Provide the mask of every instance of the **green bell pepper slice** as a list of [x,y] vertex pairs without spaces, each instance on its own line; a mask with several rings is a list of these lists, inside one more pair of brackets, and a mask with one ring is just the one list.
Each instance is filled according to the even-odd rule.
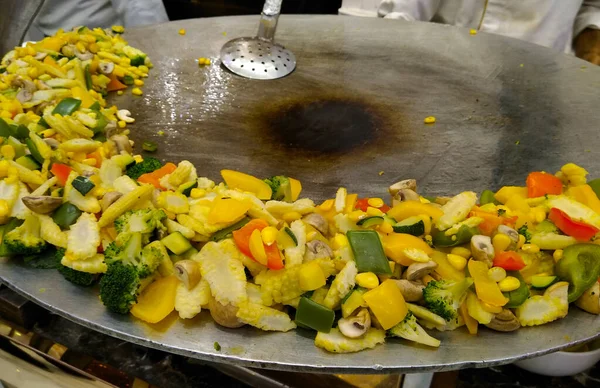
[[52,217],[55,223],[63,229],[69,229],[70,226],[75,223],[82,213],[76,206],[68,202],[65,202],[53,213]]
[[334,311],[313,301],[310,299],[305,297],[301,297],[296,311],[295,320],[300,325],[325,333],[329,333],[333,324],[335,317]]
[[359,273],[364,272],[372,272],[376,274],[386,274],[391,275],[392,273],[388,260],[386,256],[379,236],[377,232],[373,230],[350,230],[346,234],[356,262],[357,268]]
[[38,163],[43,164],[45,160],[39,151],[32,139],[28,138],[26,140],[25,138],[25,143],[29,149],[31,155]]
[[82,101],[78,99],[68,97],[64,99],[59,102],[52,112],[52,115],[57,114],[62,116],[66,116],[70,115],[79,109],[81,105]]
[[462,225],[456,234],[448,236],[442,231],[438,231],[432,235],[432,239],[434,246],[443,247],[453,247],[464,244],[469,242],[473,236],[479,234],[479,229],[476,227],[470,227],[466,225]]
[[597,178],[586,183],[592,188],[592,189],[598,197],[599,199],[600,197],[600,178]]
[[84,70],[84,76],[87,90],[91,90],[93,89],[93,85],[90,70],[90,65],[87,65]]
[[516,278],[520,281],[520,285],[518,289],[508,292],[503,292],[503,295],[509,299],[509,302],[503,307],[508,308],[517,308],[522,304],[529,298],[530,294],[529,288],[524,280],[524,279],[519,271],[507,271],[507,276],[512,276]]
[[230,226],[220,230],[216,232],[211,236],[210,241],[219,241],[227,238],[231,238],[233,232],[241,228],[248,223],[251,219],[248,217],[244,217],[243,219]]
[[480,205],[485,205],[491,203],[497,205],[501,204],[495,198],[495,194],[493,191],[489,190],[483,190],[480,196]]
[[577,244],[566,247],[563,251],[563,257],[555,264],[555,274],[562,280],[569,282],[568,302],[570,303],[576,300],[588,289],[595,283],[600,275],[600,246],[595,244],[585,243],[583,244]]
[[12,132],[10,127],[8,123],[2,118],[0,118],[0,137],[9,138],[7,137],[12,136]]

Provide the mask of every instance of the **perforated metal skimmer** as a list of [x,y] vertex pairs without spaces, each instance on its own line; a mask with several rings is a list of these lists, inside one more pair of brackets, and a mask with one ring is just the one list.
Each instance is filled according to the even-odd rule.
[[283,77],[291,73],[296,68],[296,59],[293,53],[282,46],[274,42],[274,38],[280,13],[282,0],[266,0],[262,13],[257,36],[253,38],[247,37],[233,39],[222,47],[220,55],[223,65],[234,73],[247,78],[269,80]]

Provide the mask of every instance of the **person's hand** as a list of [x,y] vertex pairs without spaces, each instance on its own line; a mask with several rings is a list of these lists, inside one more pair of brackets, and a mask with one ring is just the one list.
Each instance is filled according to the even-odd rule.
[[578,35],[575,41],[575,52],[576,56],[597,65],[600,65],[600,30],[592,29],[586,29]]

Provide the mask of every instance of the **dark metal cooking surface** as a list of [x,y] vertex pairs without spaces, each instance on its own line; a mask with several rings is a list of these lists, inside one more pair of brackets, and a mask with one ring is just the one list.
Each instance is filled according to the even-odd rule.
[[[217,65],[198,67],[196,57],[217,58],[222,45],[233,37],[253,34],[258,17],[242,17],[189,20],[127,31],[129,43],[147,52],[155,64],[141,98],[128,94],[111,101],[132,111],[137,123],[131,126],[133,140],[157,140],[161,159],[177,162],[186,158],[198,166],[199,174],[218,179],[221,168],[237,169],[259,176],[286,174],[302,180],[305,195],[318,199],[332,197],[340,185],[362,195],[383,196],[389,183],[409,177],[417,178],[421,192],[431,195],[456,193],[466,189],[482,190],[508,184],[523,184],[527,171],[536,170],[555,171],[568,160],[586,166],[593,176],[600,175],[598,126],[600,122],[599,97],[600,69],[569,56],[519,41],[486,34],[470,35],[468,30],[431,24],[325,16],[282,16],[276,39],[297,54],[298,68],[290,76],[274,81],[254,81],[237,77]],[[0,266],[0,279],[23,294],[54,311],[87,326],[132,342],[202,359],[276,369],[329,372],[357,372],[442,370],[476,366],[488,366],[543,354],[599,335],[600,319],[573,308],[567,318],[550,324],[506,334],[482,330],[476,338],[462,330],[433,334],[443,341],[439,350],[411,346],[394,339],[373,350],[349,355],[330,355],[314,347],[311,333],[299,330],[291,333],[267,333],[249,328],[231,330],[215,326],[205,312],[191,321],[176,321],[169,331],[108,313],[97,300],[97,291],[75,288],[55,273],[30,270],[11,262]],[[434,115],[438,123],[425,126],[423,118]],[[214,351],[213,342],[220,342],[221,352]],[[186,36],[178,36],[178,29],[186,28]]]

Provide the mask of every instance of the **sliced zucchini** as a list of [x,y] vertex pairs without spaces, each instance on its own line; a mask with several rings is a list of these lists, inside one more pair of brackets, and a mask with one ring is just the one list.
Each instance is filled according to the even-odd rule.
[[535,232],[558,233],[560,233],[558,229],[552,222],[548,220],[545,220],[541,222],[535,227]]
[[95,185],[89,178],[82,176],[77,176],[72,182],[72,184],[73,188],[80,192],[84,196],[92,190],[95,186]]
[[297,238],[292,230],[287,227],[283,227],[278,233],[277,238],[277,242],[282,249],[286,249],[296,247],[298,244]]
[[544,289],[555,283],[558,278],[557,276],[541,276],[535,275],[531,277],[531,284],[533,288],[540,289]]
[[194,181],[188,182],[182,184],[177,188],[177,192],[179,192],[186,196],[190,196],[191,192],[191,190],[198,187],[198,182],[199,181],[195,180]]
[[230,226],[220,230],[216,232],[211,236],[210,240],[213,241],[219,241],[228,238],[232,237],[232,233],[237,230],[241,228],[245,225],[250,221],[250,217],[246,217],[231,226]]
[[41,168],[41,164],[36,161],[31,155],[25,155],[16,159],[15,162],[22,166],[31,170],[38,170]]
[[184,253],[192,247],[190,241],[183,236],[180,232],[173,232],[161,240],[164,246],[176,255],[180,255]]
[[394,232],[398,233],[402,233],[409,234],[415,236],[420,236],[425,234],[425,225],[423,220],[418,216],[412,216],[401,221],[393,225]]
[[38,163],[42,164],[44,163],[44,159],[32,139],[28,138],[24,140],[26,141],[25,142],[30,151],[31,155]]
[[130,155],[126,154],[120,154],[122,155],[117,155],[112,157],[111,160],[115,161],[122,169],[126,169],[136,163],[135,159]]
[[357,225],[361,226],[365,228],[368,228],[383,224],[385,220],[384,221],[384,217],[380,216],[369,216],[371,217],[366,217],[362,219],[357,222]]

